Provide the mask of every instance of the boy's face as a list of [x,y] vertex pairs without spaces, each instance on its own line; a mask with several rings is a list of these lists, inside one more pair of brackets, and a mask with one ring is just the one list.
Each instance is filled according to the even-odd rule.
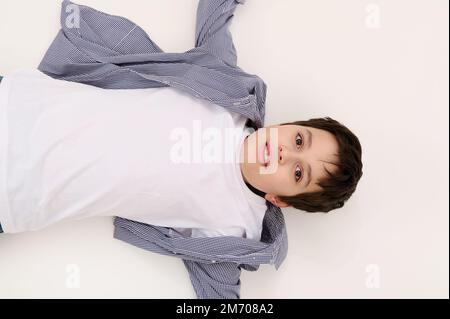
[[[338,145],[334,135],[327,131],[306,126],[292,125],[273,125],[259,129],[246,137],[241,149],[240,169],[244,180],[256,188],[266,193],[264,198],[280,208],[290,206],[279,200],[277,195],[290,196],[302,193],[321,191],[321,187],[316,184],[320,179],[328,177],[324,168],[333,173],[337,167],[332,163],[337,161]],[[267,141],[269,145],[269,163],[265,165],[264,152]]]

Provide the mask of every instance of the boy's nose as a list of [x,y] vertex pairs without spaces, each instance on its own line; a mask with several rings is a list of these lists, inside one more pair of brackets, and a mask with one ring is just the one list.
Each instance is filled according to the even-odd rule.
[[284,164],[285,161],[294,156],[295,156],[295,153],[291,153],[291,151],[286,148],[284,148],[281,144],[278,148],[278,160],[279,164]]
[[282,162],[283,159],[282,148],[281,144],[278,148],[278,159],[279,163]]

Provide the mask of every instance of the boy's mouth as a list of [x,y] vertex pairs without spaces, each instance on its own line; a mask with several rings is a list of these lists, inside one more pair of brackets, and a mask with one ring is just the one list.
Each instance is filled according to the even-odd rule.
[[262,165],[266,167],[270,164],[270,146],[268,142],[266,141],[264,145],[264,147],[260,147],[259,157],[259,161],[261,164]]

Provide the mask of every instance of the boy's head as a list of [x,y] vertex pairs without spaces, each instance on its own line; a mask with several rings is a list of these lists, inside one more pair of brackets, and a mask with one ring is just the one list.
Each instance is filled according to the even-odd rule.
[[[359,140],[348,128],[329,117],[325,117],[270,126],[261,128],[248,136],[243,143],[241,167],[241,171],[245,181],[257,189],[265,193],[265,199],[279,207],[291,207],[310,212],[326,212],[343,206],[345,201],[352,195],[362,174],[361,147]],[[277,152],[269,156],[271,161],[277,160],[276,169],[270,174],[265,173],[261,174],[260,170],[265,169],[274,163],[264,164],[264,151],[266,143],[271,141],[271,128],[276,128],[278,133],[278,145],[269,145],[269,150]],[[265,130],[265,141],[262,137],[260,130]],[[252,157],[248,158],[250,150],[254,150]]]

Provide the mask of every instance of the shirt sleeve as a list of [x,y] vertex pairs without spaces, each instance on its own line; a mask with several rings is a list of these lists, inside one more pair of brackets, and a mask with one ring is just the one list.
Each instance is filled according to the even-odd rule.
[[198,299],[240,299],[240,295],[241,279],[240,281],[241,268],[238,264],[230,262],[204,263],[183,259],[184,264],[189,274],[190,279]]
[[244,4],[246,0],[200,0],[197,9],[195,40],[195,47],[199,47],[204,49],[210,53],[216,56],[226,63],[232,66],[236,66],[237,60],[236,51],[229,28],[235,10],[238,3]]

